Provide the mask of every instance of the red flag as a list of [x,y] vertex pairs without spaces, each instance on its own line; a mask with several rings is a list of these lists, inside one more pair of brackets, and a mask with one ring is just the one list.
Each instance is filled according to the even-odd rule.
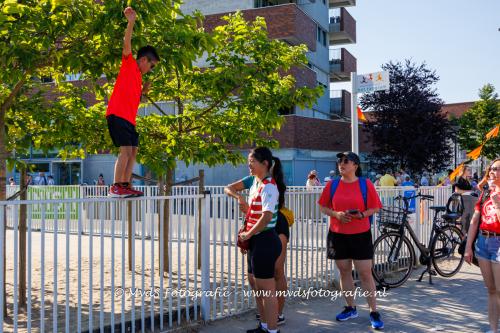
[[363,122],[367,122],[367,120],[364,115],[360,107],[358,105],[357,107],[357,111],[358,119]]

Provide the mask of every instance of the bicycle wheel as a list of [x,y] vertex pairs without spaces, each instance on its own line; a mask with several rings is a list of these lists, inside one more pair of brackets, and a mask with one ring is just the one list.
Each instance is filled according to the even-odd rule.
[[400,286],[408,279],[413,269],[413,266],[415,262],[415,253],[410,241],[406,236],[403,236],[402,241],[400,234],[396,232],[391,232],[382,235],[378,238],[376,240],[374,244],[374,252],[372,273],[376,281],[383,286],[393,288]]
[[433,265],[439,275],[446,277],[450,277],[456,274],[460,269],[464,261],[464,257],[458,253],[459,246],[464,237],[461,231],[457,227],[449,225],[451,226],[445,226],[436,233],[432,241],[431,249],[431,253]]

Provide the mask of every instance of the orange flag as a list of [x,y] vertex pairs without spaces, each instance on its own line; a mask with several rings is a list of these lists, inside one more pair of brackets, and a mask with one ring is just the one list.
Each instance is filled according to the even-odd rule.
[[364,115],[360,107],[358,105],[357,107],[357,111],[358,119],[363,122],[367,122],[367,120]]
[[460,164],[449,176],[450,181],[451,181],[456,178],[456,177],[460,171],[464,166],[464,163]]
[[467,157],[471,158],[472,160],[476,160],[480,156],[482,148],[483,148],[484,144],[481,145],[473,150],[471,152],[467,153]]
[[489,132],[486,135],[486,140],[488,140],[494,137],[498,136],[500,129],[500,124],[498,125]]

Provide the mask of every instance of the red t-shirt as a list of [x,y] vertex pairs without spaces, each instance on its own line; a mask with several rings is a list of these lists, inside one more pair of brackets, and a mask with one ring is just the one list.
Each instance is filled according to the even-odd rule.
[[492,232],[500,233],[500,221],[497,216],[495,210],[495,206],[491,196],[485,201],[481,207],[482,194],[475,206],[475,211],[479,212],[481,208],[481,219],[480,229],[485,230]]
[[142,90],[142,76],[136,61],[133,56],[130,54],[126,56],[122,56],[122,62],[118,76],[111,96],[107,108],[106,116],[113,115],[125,119],[135,126],[136,124],[136,116],[140,101]]
[[[366,180],[367,186],[367,208],[365,205],[358,180],[352,183],[348,183],[341,180],[340,181],[332,200],[330,200],[330,191],[332,182],[327,183],[318,202],[319,205],[332,209],[335,211],[344,211],[353,209],[357,209],[362,212],[368,209],[375,208],[382,208],[382,204],[376,191],[374,186],[370,180]],[[330,216],[330,231],[343,234],[353,234],[362,233],[368,231],[370,228],[369,218],[367,216],[363,219],[353,219],[348,223],[342,223],[338,220]]]

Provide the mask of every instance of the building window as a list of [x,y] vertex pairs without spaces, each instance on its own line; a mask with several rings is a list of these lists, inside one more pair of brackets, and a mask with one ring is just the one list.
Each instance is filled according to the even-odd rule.
[[327,45],[327,32],[319,26],[317,28],[317,39],[318,43],[319,43],[326,47]]

